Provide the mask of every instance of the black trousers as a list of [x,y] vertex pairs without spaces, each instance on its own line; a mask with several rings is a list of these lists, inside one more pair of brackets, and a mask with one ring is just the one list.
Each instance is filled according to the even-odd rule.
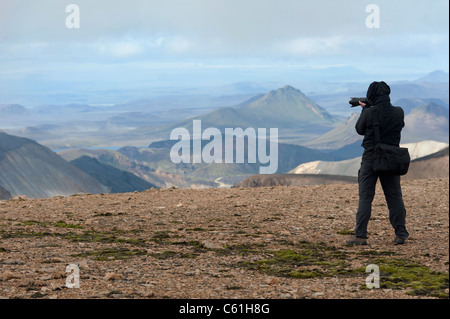
[[400,176],[396,175],[379,175],[373,171],[373,161],[367,160],[363,160],[361,163],[361,167],[358,173],[359,191],[359,204],[356,219],[355,236],[363,238],[367,238],[367,228],[369,220],[371,216],[372,204],[375,193],[376,184],[379,177],[382,186],[389,211],[389,219],[396,235],[401,238],[405,239],[409,237],[409,233],[407,231],[405,226],[406,212],[402,196],[400,181]]

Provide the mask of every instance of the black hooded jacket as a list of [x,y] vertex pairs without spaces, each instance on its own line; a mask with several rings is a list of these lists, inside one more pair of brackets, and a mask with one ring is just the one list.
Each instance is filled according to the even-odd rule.
[[355,126],[356,130],[359,135],[365,135],[362,144],[364,149],[363,160],[373,160],[373,150],[376,144],[373,124],[374,114],[375,114],[374,109],[377,110],[380,126],[380,138],[382,143],[386,144],[399,146],[401,137],[401,131],[404,126],[404,110],[400,107],[396,107],[391,105],[389,96],[390,92],[389,86],[384,82],[373,82],[369,87],[367,93],[367,97],[372,106],[364,106],[361,114]]

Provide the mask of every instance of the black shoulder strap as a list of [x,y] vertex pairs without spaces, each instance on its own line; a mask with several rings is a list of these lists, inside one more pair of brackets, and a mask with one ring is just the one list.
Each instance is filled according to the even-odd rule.
[[379,123],[378,112],[377,108],[373,108],[373,123],[375,135],[376,144],[381,143],[380,131],[379,128],[380,124]]

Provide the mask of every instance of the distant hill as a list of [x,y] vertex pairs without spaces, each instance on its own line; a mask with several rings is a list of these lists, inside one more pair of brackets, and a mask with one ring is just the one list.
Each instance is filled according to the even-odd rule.
[[[74,150],[62,151],[58,153],[67,160],[72,161],[85,155],[97,159],[99,163],[108,164],[120,170],[129,172],[159,187],[168,187],[172,186],[183,187],[217,187],[216,179],[221,178],[235,180],[259,173],[260,163],[248,163],[248,151],[245,152],[244,163],[200,163],[196,164],[186,163],[174,164],[170,158],[170,151],[173,145],[179,141],[165,140],[152,143],[148,148],[143,148],[127,146],[114,151],[110,150]],[[330,161],[343,159],[340,156],[296,145],[280,143],[278,147],[278,173],[285,173],[303,163],[318,160]],[[210,141],[202,141],[202,147],[206,145]],[[225,144],[223,141],[223,150],[222,154],[225,154]],[[243,146],[247,151],[247,140]]]
[[[304,169],[296,169],[297,174],[259,175],[251,176],[237,183],[234,187],[255,187],[280,186],[314,185],[333,184],[340,184],[357,183],[357,170],[359,169],[361,158],[354,158],[356,159],[345,161],[332,163],[328,163],[329,167],[326,167],[327,163],[316,162],[308,163],[301,165]],[[432,154],[413,160],[407,174],[401,178],[405,180],[439,178],[448,178],[449,174],[449,146]],[[418,156],[418,150],[411,149],[413,156]],[[345,170],[349,171],[353,169],[353,173],[349,174]],[[344,175],[333,175],[340,173]],[[308,173],[308,167],[310,168]]]
[[449,110],[443,106],[433,102],[414,108],[405,118],[405,127],[402,132],[402,141],[407,143],[414,142],[427,139],[449,143]]
[[86,104],[70,104],[66,105],[41,105],[33,108],[33,113],[36,115],[45,115],[47,116],[52,115],[71,116],[75,116],[75,114],[97,112],[101,111],[101,108],[91,106]]
[[[100,164],[104,164],[115,168],[121,171],[125,171],[137,176],[151,184],[160,187],[170,186],[171,175],[155,170],[144,164],[141,164],[125,155],[113,150],[101,149],[90,150],[84,149],[76,149],[72,150],[59,151],[58,154],[66,160],[71,162],[84,156],[96,159]],[[158,175],[160,174],[164,177],[162,178]],[[128,150],[128,147],[123,148]],[[167,180],[168,184],[165,184]]]
[[448,83],[440,82],[399,82],[390,84],[391,90],[391,100],[396,101],[403,98],[409,98],[434,99],[436,98],[441,99],[446,102],[448,102],[449,90]]
[[35,139],[53,149],[76,148],[103,146],[144,145],[149,142],[168,139],[173,128],[184,127],[191,131],[193,119],[201,120],[203,129],[214,127],[224,131],[225,128],[279,128],[279,142],[301,145],[301,141],[308,141],[334,128],[339,121],[300,91],[290,86],[286,86],[263,94],[259,93],[216,97],[191,95],[168,96],[147,100],[143,100],[111,106],[94,106],[77,104],[67,105],[44,105],[31,109],[27,121],[22,120],[12,123],[7,120],[9,134]]
[[343,147],[347,145],[353,144],[359,141],[360,145],[363,137],[357,134],[355,128],[356,123],[361,113],[355,113],[344,122],[340,124],[330,131],[317,138],[305,143],[304,145],[307,146],[319,149],[338,149]]
[[440,178],[449,178],[449,147],[446,148],[437,152],[421,158],[419,158],[413,161],[408,172],[404,177],[404,179],[417,179]]
[[[333,128],[338,121],[323,108],[309,98],[299,90],[291,86],[284,86],[283,88],[273,90],[266,94],[262,95],[257,95],[244,102],[232,107],[222,107],[202,115],[194,117],[197,120],[201,120],[202,128],[214,127],[219,129],[223,132],[225,128],[234,128],[238,127],[243,128],[278,128],[280,140],[292,136],[296,138],[302,135],[299,133],[307,134],[306,139],[310,136],[317,136],[326,132]],[[141,128],[136,131],[136,134],[148,134],[153,136],[168,137],[172,129],[179,127],[183,127],[192,132],[193,118],[191,117],[157,131],[153,128]]]
[[109,165],[100,162],[94,158],[86,156],[83,156],[70,162],[73,165],[94,178],[102,184],[110,188],[110,193],[123,193],[137,191],[143,191],[156,186],[129,172],[121,170]]
[[0,104],[0,116],[21,116],[28,115],[29,113],[28,109],[27,109],[21,105],[17,104]]
[[361,157],[340,161],[315,161],[302,164],[297,167],[289,172],[291,174],[320,174],[329,175],[352,176],[357,176],[361,161]]
[[12,127],[16,127],[23,124],[27,119],[31,118],[29,110],[22,106],[18,104],[0,104],[0,127],[7,129]]
[[126,112],[111,117],[106,120],[106,125],[111,126],[111,125],[115,126],[124,127],[135,127],[144,125],[148,125],[150,123],[157,123],[162,121],[160,117],[154,114],[143,112]]
[[237,107],[222,108],[211,112],[203,116],[197,117],[207,126],[211,126],[219,128],[230,127],[249,127],[258,128],[258,127],[297,128],[300,126],[321,125],[327,125],[335,123],[334,118],[324,109],[311,100],[299,90],[289,86],[284,87],[270,92],[264,95],[253,98],[241,104]]
[[402,107],[404,111],[405,115],[407,115],[415,108],[423,106],[428,104],[432,102],[436,104],[438,104],[448,109],[449,108],[448,104],[441,100],[442,99],[432,98],[425,99],[417,98],[405,98],[397,100],[391,104]]
[[[448,106],[442,101],[437,99],[433,100],[419,99],[405,99],[397,101],[403,103],[397,104],[403,108],[406,104],[406,110],[411,110],[405,117],[405,126],[402,132],[402,143],[416,143],[425,140],[432,140],[447,143],[449,142],[449,111]],[[362,141],[363,137],[357,134],[355,130],[355,125],[361,113],[355,113],[344,122],[338,125],[333,129],[314,139],[301,144],[305,146],[318,149],[324,149],[336,150]]]
[[417,143],[410,143],[402,144],[403,147],[407,147],[409,151],[412,161],[416,161],[431,155],[442,151],[448,148],[448,143],[433,141],[429,140],[425,140]]
[[362,140],[361,139],[351,144],[349,144],[341,148],[327,152],[328,154],[336,157],[337,158],[342,158],[342,160],[352,159],[353,158],[358,157],[362,155],[364,151],[364,149],[361,144],[362,144]]
[[47,148],[29,139],[14,136],[4,133],[0,133],[0,185],[11,193],[12,196],[21,195],[25,195],[32,198],[51,197],[58,195],[70,195],[76,193],[103,193],[108,191],[107,187],[101,184],[93,178],[78,169]]
[[[356,158],[340,161],[315,161],[302,164],[289,172],[293,174],[317,174],[334,175],[357,176],[361,161],[361,157],[356,157]],[[436,153],[448,147],[448,144],[434,141],[421,141],[423,142],[416,143],[402,144],[403,147],[407,147],[410,153],[411,159],[414,160]]]
[[[410,81],[388,82],[388,83],[391,88],[391,100],[394,105],[405,106],[397,101],[405,99],[419,99],[429,102],[433,101],[437,103],[438,100],[448,105],[449,101],[449,89],[448,80],[445,82],[430,82]],[[335,93],[331,92],[326,94],[308,94],[312,99],[328,111],[334,115],[342,115],[346,117],[350,116],[354,111],[354,109],[350,108],[348,102],[351,96],[356,96],[365,97],[370,81],[365,84],[362,83],[340,84],[339,90]],[[409,106],[405,107],[406,115],[409,111]],[[414,106],[414,107],[419,106],[419,104]]]
[[[230,164],[215,163],[209,164],[202,163],[196,164],[173,164],[170,159],[170,149],[177,141],[166,140],[152,143],[148,149],[136,148],[129,147],[118,150],[121,153],[132,159],[151,166],[155,168],[162,168],[166,171],[183,175],[187,174],[198,177],[207,178],[213,180],[219,177],[225,176],[257,174],[259,170],[260,164],[248,164],[248,152],[245,153],[245,163],[239,164],[238,163]],[[285,173],[300,164],[314,160],[338,160],[343,158],[340,156],[326,153],[313,149],[301,146],[283,143],[278,143],[278,173]],[[210,141],[202,141],[202,147],[208,143]],[[222,153],[225,154],[225,144],[223,140],[223,149]],[[247,149],[247,140],[244,144],[245,151]]]
[[424,156],[416,159],[411,162],[415,163],[420,162],[435,158],[439,158],[447,156],[449,156],[449,147],[447,147],[443,149],[429,155]]
[[278,186],[276,185],[285,186],[314,185],[335,184],[348,184],[357,183],[357,177],[325,175],[303,174],[275,174],[273,175],[255,175],[245,179],[238,183],[234,186],[235,188],[242,187],[257,187]]
[[418,82],[449,82],[449,74],[441,70],[436,70],[416,80]]
[[334,118],[324,109],[310,99],[299,90],[291,86],[287,86],[270,92],[260,98],[240,107],[240,112],[248,115],[253,116],[263,122],[267,122],[269,127],[283,127],[283,125],[276,126],[275,123],[277,123],[297,126],[302,123],[312,124],[315,123],[320,124],[335,123]]

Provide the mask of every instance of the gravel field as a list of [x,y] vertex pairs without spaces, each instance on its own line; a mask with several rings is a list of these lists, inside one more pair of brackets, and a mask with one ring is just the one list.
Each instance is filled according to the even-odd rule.
[[[96,195],[85,194],[47,199],[30,199],[18,197],[8,201],[0,201],[0,298],[176,298],[269,298],[273,299],[310,298],[346,299],[355,298],[448,298],[449,258],[449,178],[402,181],[404,199],[407,210],[407,227],[411,236],[405,245],[395,246],[392,242],[394,235],[389,222],[386,203],[379,184],[369,227],[369,246],[352,247],[343,244],[353,229],[358,200],[357,184],[221,189],[151,189],[143,192]],[[366,267],[374,263],[380,268],[380,289],[366,289]],[[74,263],[79,269],[79,288],[68,288],[66,266]]]

